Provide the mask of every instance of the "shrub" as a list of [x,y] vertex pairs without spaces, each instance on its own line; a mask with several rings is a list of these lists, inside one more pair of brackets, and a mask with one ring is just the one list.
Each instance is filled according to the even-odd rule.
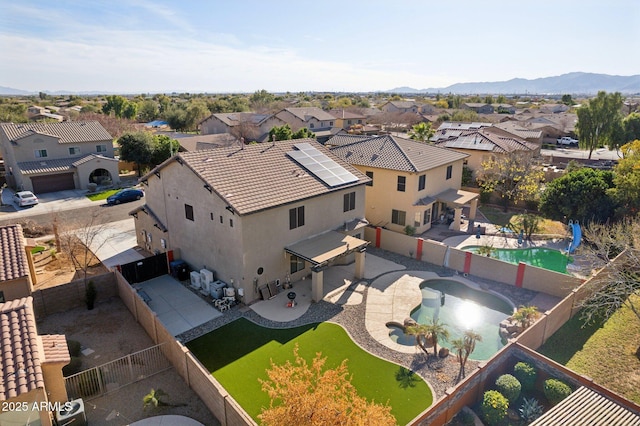
[[572,393],[572,389],[567,384],[560,380],[552,378],[545,380],[543,387],[544,393],[545,396],[552,405],[556,405],[557,403],[561,401]]
[[500,392],[493,390],[489,390],[484,393],[481,409],[482,415],[485,421],[490,425],[495,425],[500,423],[507,415],[508,401]]
[[521,384],[516,377],[510,374],[505,374],[500,376],[499,376],[495,383],[498,391],[511,403],[515,402],[519,396],[521,391]]
[[97,290],[93,281],[89,281],[86,288],[85,293],[85,300],[87,307],[88,310],[92,310],[94,307],[95,301],[97,297]]
[[71,357],[79,357],[81,354],[81,346],[80,342],[73,340],[67,340],[67,344],[69,352]]
[[525,362],[519,362],[514,366],[514,370],[513,374],[520,382],[523,390],[530,391],[534,389],[536,379],[537,375],[536,369],[530,364]]
[[537,399],[533,398],[523,398],[523,403],[519,410],[520,415],[524,420],[528,422],[532,422],[542,415],[543,412],[543,408],[540,404]]
[[492,193],[488,191],[482,191],[481,190],[479,200],[480,198],[480,203],[485,204],[489,203],[491,200]]
[[71,360],[69,364],[65,365],[62,369],[63,376],[66,377],[73,375],[81,371],[82,363],[82,361],[80,357],[76,356],[71,356]]

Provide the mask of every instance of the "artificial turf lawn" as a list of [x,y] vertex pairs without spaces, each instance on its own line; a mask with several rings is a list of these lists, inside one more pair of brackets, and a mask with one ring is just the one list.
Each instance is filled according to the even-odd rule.
[[389,403],[398,424],[405,424],[432,404],[433,396],[427,384],[416,375],[397,365],[373,356],[357,346],[340,326],[329,323],[318,323],[290,329],[272,329],[259,326],[250,321],[241,318],[188,343],[187,346],[201,362],[255,421],[263,406],[269,407],[269,397],[262,389],[258,379],[267,379],[266,370],[270,368],[270,360],[277,364],[282,364],[287,360],[293,361],[293,349],[297,343],[300,355],[310,363],[317,351],[327,358],[326,368],[337,367],[343,359],[347,359],[347,365],[353,384],[361,396],[379,403]]
[[112,190],[108,190],[97,193],[91,194],[86,195],[86,197],[90,199],[92,201],[96,201],[105,200],[110,196],[118,192],[120,190],[118,189],[110,189]]

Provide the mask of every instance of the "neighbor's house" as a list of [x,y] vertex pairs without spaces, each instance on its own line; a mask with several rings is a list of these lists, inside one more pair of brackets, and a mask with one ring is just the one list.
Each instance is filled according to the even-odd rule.
[[421,108],[420,109],[420,105],[413,101],[387,101],[378,108],[385,113],[419,113]]
[[494,108],[491,104],[483,103],[464,103],[461,105],[461,109],[470,110],[475,112],[479,114],[493,114],[494,112]]
[[269,131],[274,127],[281,126],[286,123],[279,118],[270,114],[260,114],[249,112],[236,112],[232,113],[221,113],[213,114],[200,122],[201,135],[229,133],[238,138],[243,138],[247,141],[263,141],[267,139]]
[[334,146],[330,149],[333,154],[354,166],[371,179],[366,188],[366,206],[365,213],[367,221],[373,225],[384,227],[397,232],[405,232],[405,226],[412,226],[417,234],[431,229],[433,222],[443,222],[448,217],[452,218],[451,228],[459,231],[463,207],[469,206],[469,219],[475,219],[478,194],[460,190],[463,164],[468,155],[428,144],[389,135],[369,138],[345,137],[340,136],[329,142]]
[[437,139],[434,143],[440,147],[448,148],[467,155],[465,164],[472,172],[473,177],[477,176],[478,171],[482,169],[482,163],[494,159],[498,159],[515,152],[519,152],[531,156],[535,156],[539,154],[540,150],[540,145],[522,139],[513,134],[494,127],[484,127],[480,129],[453,133],[449,137]]
[[176,137],[175,138],[180,144],[180,151],[191,151],[229,146],[234,145],[234,144],[239,146],[240,142],[239,139],[228,133],[224,133],[220,134],[192,135]]
[[297,107],[293,108],[286,108],[282,110],[274,115],[290,126],[294,133],[305,127],[315,134],[316,139],[320,142],[323,143],[342,129],[337,124],[336,118],[328,112],[316,107]]
[[343,109],[333,109],[328,112],[335,118],[335,126],[333,127],[338,127],[342,129],[347,130],[355,126],[362,128],[366,125],[366,116],[362,114],[348,111],[346,111]]
[[29,296],[33,293],[32,271],[32,266],[29,262],[29,258],[26,251],[25,242],[21,225],[15,223],[15,225],[0,226],[0,303],[7,301]]
[[185,261],[195,270],[205,269],[214,270],[218,278],[243,291],[243,302],[250,303],[259,298],[259,289],[267,283],[293,281],[312,274],[313,300],[320,300],[323,294],[322,271],[329,264],[355,258],[357,277],[364,273],[364,251],[368,243],[359,238],[363,236],[365,201],[365,184],[370,180],[352,166],[336,158],[323,146],[311,138],[241,146],[235,146],[181,153],[169,159],[140,179],[146,187],[145,198],[146,204],[132,212],[139,245],[150,251],[174,250],[174,254]]
[[63,404],[68,398],[61,368],[71,362],[65,335],[38,335],[33,307],[32,297],[25,297],[0,304],[0,326],[3,343],[0,353],[2,369],[0,371],[0,401],[3,407],[20,407],[25,409],[3,409],[0,413],[0,425],[52,425],[52,417],[56,415],[44,409],[38,409],[41,403],[56,403]]
[[89,183],[101,184],[105,181],[115,184],[119,182],[118,161],[114,156],[112,136],[96,121],[67,121],[58,123],[36,123],[28,124],[0,123],[0,143],[5,166],[7,184],[15,189],[32,191],[36,193],[41,193],[73,189],[87,189]]

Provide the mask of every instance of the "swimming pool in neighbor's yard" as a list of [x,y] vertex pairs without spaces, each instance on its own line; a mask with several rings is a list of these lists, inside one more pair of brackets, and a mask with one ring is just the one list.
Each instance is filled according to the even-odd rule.
[[[450,348],[453,340],[464,336],[465,331],[471,329],[482,336],[482,341],[476,342],[476,347],[470,358],[476,360],[487,360],[500,350],[506,343],[499,335],[499,324],[513,313],[514,306],[505,299],[488,292],[473,288],[455,280],[447,279],[431,279],[423,282],[420,286],[423,299],[421,305],[412,311],[411,316],[415,321],[421,324],[431,323],[435,319],[444,324],[449,334],[449,338],[445,341],[439,341],[438,346],[444,346]],[[396,343],[411,346],[415,345],[415,337],[404,333],[400,328],[391,326],[390,338]]]
[[[532,247],[528,248],[519,248],[515,249],[499,248],[490,248],[490,257],[498,259],[507,262],[515,264],[522,262],[526,264],[562,273],[567,274],[567,265],[574,260],[565,253],[559,250],[541,247]],[[486,247],[480,246],[464,246],[461,250],[477,253],[481,250],[486,250]]]

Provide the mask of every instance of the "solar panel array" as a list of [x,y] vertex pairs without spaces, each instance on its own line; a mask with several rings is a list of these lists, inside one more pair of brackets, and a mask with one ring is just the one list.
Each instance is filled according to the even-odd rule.
[[298,150],[286,152],[286,153],[308,171],[315,176],[331,187],[334,187],[355,182],[360,179],[313,146],[308,143],[300,143],[293,146]]
[[494,149],[495,145],[491,143],[485,143],[482,139],[478,139],[474,134],[473,136],[462,136],[458,138],[444,143],[447,148],[452,148],[469,149],[487,151],[491,151]]

